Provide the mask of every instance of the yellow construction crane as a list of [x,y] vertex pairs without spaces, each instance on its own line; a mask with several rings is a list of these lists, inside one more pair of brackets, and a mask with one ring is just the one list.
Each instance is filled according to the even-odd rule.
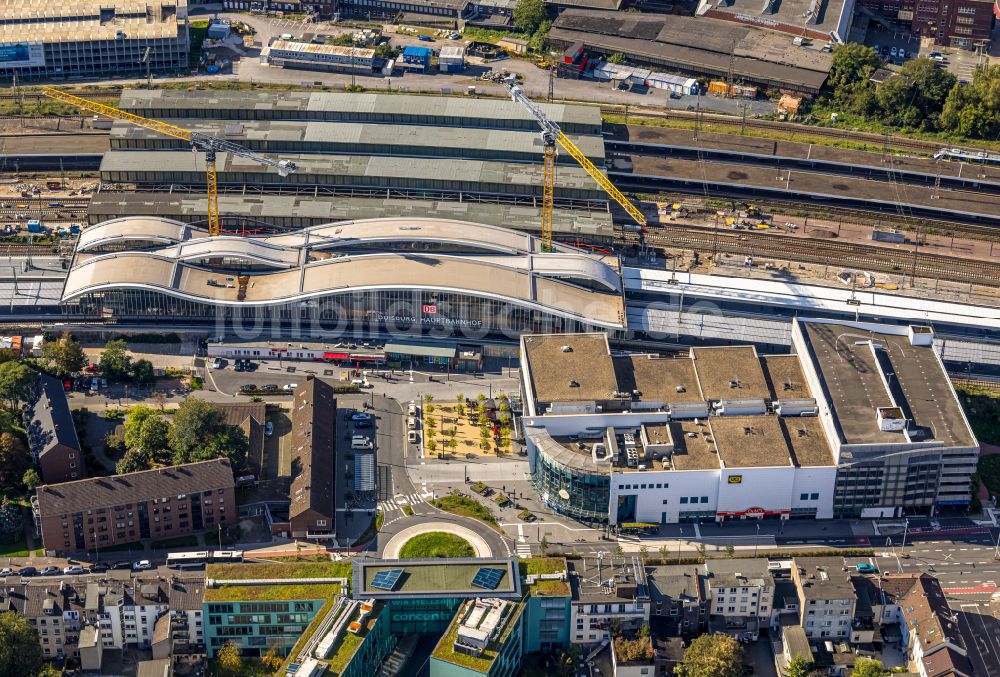
[[558,125],[547,117],[543,111],[528,98],[514,79],[508,79],[504,83],[510,93],[512,100],[521,104],[531,113],[542,129],[542,137],[544,150],[543,163],[542,246],[544,251],[552,251],[552,219],[555,167],[556,144],[562,147],[598,184],[615,201],[641,226],[641,232],[645,232],[647,223],[643,212],[634,205],[613,184],[562,131]]
[[219,219],[216,168],[216,156],[220,151],[246,158],[267,166],[276,168],[280,176],[284,177],[298,169],[294,163],[286,160],[276,160],[261,156],[238,144],[189,130],[164,122],[135,115],[110,106],[92,101],[49,87],[41,87],[42,91],[46,96],[62,102],[112,119],[124,121],[143,128],[158,132],[167,136],[188,142],[192,148],[205,154],[209,236],[218,236],[221,230]]

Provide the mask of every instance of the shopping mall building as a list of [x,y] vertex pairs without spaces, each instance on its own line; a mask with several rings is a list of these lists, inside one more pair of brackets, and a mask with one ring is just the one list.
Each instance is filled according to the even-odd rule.
[[686,354],[668,357],[614,353],[604,333],[522,336],[521,344],[523,424],[533,482],[542,500],[559,512],[589,524],[643,525],[739,519],[819,519],[837,517],[897,517],[910,514],[931,514],[967,507],[979,448],[932,342],[930,328],[794,320],[792,355],[760,355],[753,346],[691,348]]
[[302,334],[413,335],[435,338],[516,338],[525,333],[622,329],[626,322],[619,260],[616,256],[597,255],[559,244],[545,252],[538,237],[494,226],[441,219],[384,218],[335,223],[261,237],[208,236],[204,230],[168,218],[130,217],[107,221],[87,229],[80,237],[66,279],[61,302],[68,317],[113,319],[120,323],[179,322],[215,325],[221,334],[300,330]]

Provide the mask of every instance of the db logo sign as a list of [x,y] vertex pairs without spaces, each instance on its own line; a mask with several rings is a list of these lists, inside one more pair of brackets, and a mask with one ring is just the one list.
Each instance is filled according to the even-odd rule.
[[425,314],[437,314],[437,306],[433,304],[422,304],[422,312]]

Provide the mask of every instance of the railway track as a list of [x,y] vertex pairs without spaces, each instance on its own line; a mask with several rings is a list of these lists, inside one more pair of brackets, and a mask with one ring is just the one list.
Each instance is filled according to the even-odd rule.
[[[736,126],[744,126],[748,129],[779,131],[787,133],[817,136],[844,141],[851,141],[880,148],[884,147],[911,150],[931,155],[947,145],[943,142],[910,139],[892,135],[884,135],[769,120],[749,119],[745,121],[738,117],[714,113],[675,110],[663,111],[628,107],[628,116],[662,119],[670,119],[694,122],[700,115],[700,124],[715,123]],[[601,115],[625,115],[626,106],[606,105],[600,107]],[[971,150],[979,149],[966,147]]]
[[[775,260],[838,266],[848,269],[894,274],[913,275],[917,277],[1000,287],[1000,263],[917,253],[876,247],[854,243],[785,237],[763,233],[723,231],[669,224],[649,227],[645,236],[645,243],[655,247],[689,249],[703,253],[743,255]],[[616,226],[616,237],[629,244],[638,244],[638,234],[633,231],[620,230]]]
[[[896,216],[845,207],[829,206],[818,203],[808,205],[807,211],[809,218],[841,222],[881,229],[898,229],[923,233],[950,236],[957,238],[990,242],[1000,242],[1000,229],[994,227],[945,221],[913,216]],[[705,198],[684,194],[668,195],[656,197],[659,202],[681,202],[689,211],[713,214],[720,209],[731,209],[733,201],[723,198]],[[774,213],[779,216],[802,216],[799,212],[803,211],[803,203],[799,201],[768,199],[752,202],[767,213]]]

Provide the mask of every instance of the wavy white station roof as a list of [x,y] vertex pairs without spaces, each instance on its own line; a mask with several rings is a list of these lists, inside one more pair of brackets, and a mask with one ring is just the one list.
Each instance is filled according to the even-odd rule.
[[[82,235],[62,294],[65,301],[90,293],[116,289],[147,289],[208,304],[260,306],[363,291],[386,289],[425,289],[482,296],[609,328],[623,327],[625,318],[621,280],[616,259],[592,255],[558,244],[553,252],[543,252],[537,237],[482,224],[443,220],[378,219],[322,225],[292,233],[256,238],[226,236],[207,238],[205,232],[168,219],[144,218],[124,218],[95,225]],[[392,245],[423,242],[464,245],[477,253],[424,250],[379,249],[371,244]],[[241,299],[236,270],[216,261],[246,260],[272,269],[251,274]],[[135,250],[102,252],[100,247],[134,241]]]

